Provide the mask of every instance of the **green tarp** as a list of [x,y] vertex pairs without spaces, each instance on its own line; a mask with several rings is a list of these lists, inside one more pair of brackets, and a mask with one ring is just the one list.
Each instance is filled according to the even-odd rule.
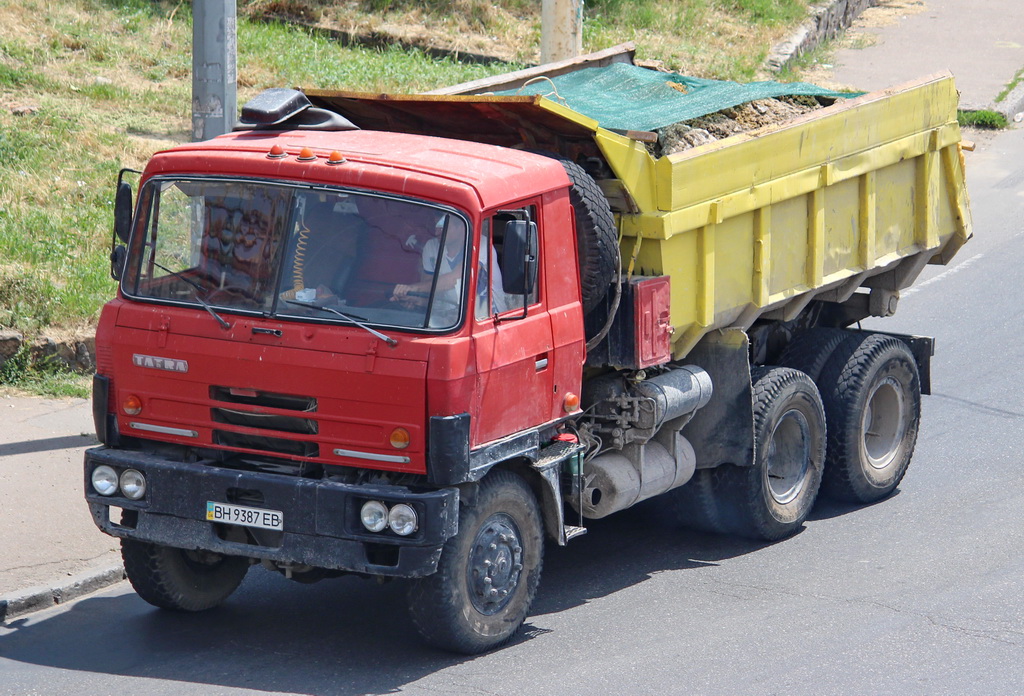
[[832,98],[859,96],[855,94],[837,92],[806,83],[755,82],[740,83],[683,76],[675,73],[665,73],[623,63],[616,63],[606,67],[585,69],[536,82],[518,90],[497,92],[504,95],[525,94],[541,94],[555,101],[561,101],[574,110],[598,121],[606,129],[650,131],[713,113],[759,99],[801,95]]

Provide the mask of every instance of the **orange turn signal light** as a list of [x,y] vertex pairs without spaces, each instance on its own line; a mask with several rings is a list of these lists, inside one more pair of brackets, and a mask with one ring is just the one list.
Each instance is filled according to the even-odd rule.
[[565,412],[570,413],[577,411],[580,407],[580,397],[572,392],[567,392],[564,397],[563,402],[563,408]]
[[307,146],[301,149],[299,154],[297,158],[300,161],[312,161],[316,159],[316,157],[311,148]]
[[122,404],[123,411],[128,415],[138,415],[142,409],[142,403],[140,398],[134,395],[129,395],[124,400]]
[[346,161],[343,155],[338,151],[332,151],[329,156],[326,163],[329,165],[337,165],[345,163]]
[[411,437],[408,431],[404,428],[398,427],[391,432],[389,439],[390,444],[397,449],[405,449],[411,444]]

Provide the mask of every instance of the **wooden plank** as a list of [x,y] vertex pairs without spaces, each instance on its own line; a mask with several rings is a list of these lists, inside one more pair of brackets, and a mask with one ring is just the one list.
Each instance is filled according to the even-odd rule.
[[627,42],[604,50],[580,56],[509,73],[476,80],[423,93],[430,95],[462,95],[486,93],[520,88],[529,80],[540,76],[553,77],[581,69],[593,67],[604,67],[613,63],[622,62],[632,64],[635,53],[635,43]]

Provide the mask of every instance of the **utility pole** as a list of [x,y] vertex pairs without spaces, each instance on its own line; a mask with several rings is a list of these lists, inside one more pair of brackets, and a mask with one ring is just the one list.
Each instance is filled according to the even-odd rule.
[[542,0],[541,64],[548,63],[579,56],[582,51],[583,0]]
[[237,119],[236,18],[236,0],[192,0],[193,24],[193,40],[192,115],[193,137],[196,141],[208,139],[232,131]]

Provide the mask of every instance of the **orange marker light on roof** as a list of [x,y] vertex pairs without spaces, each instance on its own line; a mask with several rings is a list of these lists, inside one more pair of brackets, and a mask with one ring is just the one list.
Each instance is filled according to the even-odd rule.
[[316,159],[316,157],[311,148],[307,147],[303,147],[300,152],[297,158],[300,161],[312,161]]
[[278,144],[274,144],[267,155],[268,158],[277,159],[284,158],[286,154],[282,146]]
[[341,153],[337,151],[332,151],[330,154],[326,163],[329,165],[337,165],[345,163],[345,159]]

